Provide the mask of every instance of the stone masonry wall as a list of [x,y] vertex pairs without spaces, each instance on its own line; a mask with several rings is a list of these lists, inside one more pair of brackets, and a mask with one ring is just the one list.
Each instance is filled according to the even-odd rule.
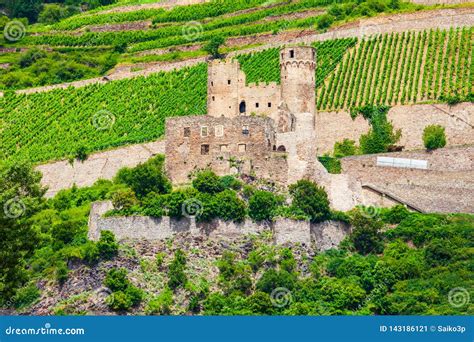
[[254,174],[258,177],[269,178],[278,182],[285,182],[287,175],[287,159],[272,151],[275,144],[275,135],[272,120],[268,118],[248,116],[242,116],[234,118],[203,116],[191,116],[189,117],[169,118],[166,122],[167,139],[166,144],[166,166],[167,174],[174,183],[185,183],[189,181],[188,177],[193,171],[211,167],[218,175],[241,173]]
[[[427,125],[436,124],[444,126],[447,138],[448,146],[474,144],[474,105],[471,103],[461,103],[454,106],[449,106],[445,104],[432,104],[401,106],[395,106],[390,109],[388,113],[388,120],[392,122],[395,129],[402,129],[402,136],[398,144],[404,146],[406,150],[410,150],[423,148],[422,136],[423,130]],[[334,142],[341,141],[346,138],[358,141],[361,134],[365,134],[369,129],[369,125],[367,121],[360,116],[352,120],[349,113],[344,111],[338,112],[318,112],[316,115],[316,134],[317,154],[321,155],[327,152],[333,152]]]
[[196,223],[194,218],[185,218],[178,220],[167,217],[157,218],[142,216],[120,217],[102,217],[103,214],[112,208],[111,201],[93,202],[90,213],[88,238],[95,241],[99,239],[101,230],[108,230],[114,233],[118,240],[135,239],[159,240],[169,238],[177,233],[189,231],[193,235],[201,235],[211,238],[218,238],[231,239],[242,235],[259,233],[265,231],[273,231],[275,244],[298,243],[309,245],[313,240],[318,251],[336,247],[342,239],[350,233],[350,227],[346,224],[334,221],[329,221],[317,224],[312,224],[308,221],[302,221],[280,218],[273,222],[256,223],[249,219],[239,223],[217,219],[210,222]]
[[[389,153],[341,158],[343,172],[357,180],[364,186],[370,186],[371,189],[364,189],[364,198],[365,204],[376,205],[390,205],[394,203],[389,200],[382,201],[380,193],[385,193],[428,212],[461,212],[474,213],[474,146],[467,146],[441,149],[431,152],[421,151]],[[376,166],[376,156],[386,156],[398,158],[407,158],[428,161],[428,169],[417,169]]]
[[133,167],[146,161],[157,154],[163,154],[165,149],[165,145],[163,140],[153,142],[133,145],[97,153],[91,155],[83,162],[76,161],[72,164],[66,160],[58,161],[37,166],[36,169],[44,175],[40,183],[49,188],[45,197],[52,197],[60,190],[70,188],[75,184],[79,187],[90,186],[99,179],[112,179],[121,168],[126,167]]

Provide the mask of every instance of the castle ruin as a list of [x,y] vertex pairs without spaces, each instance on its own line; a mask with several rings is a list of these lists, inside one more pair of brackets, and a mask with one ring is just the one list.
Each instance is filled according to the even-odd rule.
[[203,116],[193,116],[169,118],[166,121],[166,167],[168,175],[174,183],[187,183],[192,172],[209,167],[219,175],[234,174],[245,174],[268,179],[283,184],[290,184],[302,178],[310,178],[323,183],[328,173],[316,158],[316,136],[315,117],[316,113],[315,86],[316,51],[311,46],[286,47],[280,51],[281,84],[274,83],[255,85],[246,83],[246,78],[237,60],[223,61],[216,60],[209,63],[208,70],[208,114]]

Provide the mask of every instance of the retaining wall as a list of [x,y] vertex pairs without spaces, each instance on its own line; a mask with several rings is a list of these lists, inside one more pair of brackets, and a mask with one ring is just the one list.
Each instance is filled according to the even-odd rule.
[[248,219],[242,222],[225,221],[218,219],[208,222],[196,222],[194,218],[183,218],[179,220],[168,217],[155,218],[144,216],[114,217],[102,217],[103,214],[112,208],[111,201],[93,202],[89,220],[89,231],[88,236],[90,240],[98,240],[100,236],[100,231],[105,230],[112,231],[118,240],[135,239],[160,240],[173,237],[176,233],[189,232],[193,235],[203,236],[211,238],[234,238],[239,236],[267,231],[273,231],[275,244],[298,243],[309,245],[313,241],[317,250],[324,250],[336,247],[350,232],[350,226],[344,223],[335,221],[328,221],[312,225],[309,221],[280,218],[273,222],[258,223]]

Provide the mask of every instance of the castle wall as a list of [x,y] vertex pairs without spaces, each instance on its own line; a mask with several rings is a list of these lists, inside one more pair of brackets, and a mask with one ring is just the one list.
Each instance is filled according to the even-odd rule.
[[196,116],[169,118],[166,123],[167,138],[166,143],[166,168],[168,176],[176,183],[184,183],[189,181],[188,175],[197,169],[211,168],[219,175],[241,173],[254,174],[258,177],[274,179],[284,181],[287,173],[286,168],[286,159],[273,154],[272,150],[275,143],[275,138],[272,120],[268,118],[248,116],[242,116],[232,119],[222,117]]
[[[388,120],[392,122],[395,129],[402,129],[402,136],[400,140],[397,144],[405,147],[405,150],[410,150],[423,148],[422,134],[424,129],[427,125],[438,124],[444,126],[447,139],[447,145],[452,146],[459,145],[474,144],[474,105],[471,103],[461,103],[454,106],[450,106],[445,104],[432,104],[397,106],[391,108],[388,113]],[[318,112],[316,115],[316,135],[317,155],[322,155],[327,152],[332,153],[335,142],[341,141],[345,138],[355,140],[357,144],[360,136],[368,132],[370,126],[366,120],[359,116],[354,120],[352,120],[349,113],[345,111],[338,112]]]
[[[382,193],[386,193],[428,212],[463,212],[474,213],[474,146],[441,149],[430,152],[423,151],[388,153],[341,158],[342,172],[361,182],[362,186],[368,185]],[[427,161],[428,166],[426,170],[394,167],[376,166],[377,156],[388,156],[396,158],[407,158]],[[380,194],[369,189],[363,189],[363,203],[373,205],[381,205],[386,206],[392,204],[390,200],[382,199]]]
[[93,202],[90,213],[88,239],[95,241],[99,240],[101,230],[107,230],[113,232],[117,240],[136,239],[161,240],[173,237],[175,234],[188,232],[195,236],[203,236],[211,238],[230,239],[249,234],[254,234],[266,231],[273,231],[275,244],[298,243],[310,245],[312,240],[318,250],[324,250],[336,247],[350,232],[350,228],[347,224],[336,221],[329,221],[313,224],[308,221],[283,218],[278,218],[273,222],[254,222],[248,218],[242,222],[225,221],[218,219],[207,222],[196,223],[194,218],[183,218],[179,220],[168,217],[156,218],[141,216],[117,217],[102,217],[112,206],[110,201]]
[[244,84],[243,88],[239,88],[239,104],[243,101],[245,101],[246,107],[246,114],[250,115],[253,113],[270,117],[275,119],[274,113],[276,113],[278,105],[281,101],[280,86],[274,82],[267,84],[257,84],[251,83],[247,86]]

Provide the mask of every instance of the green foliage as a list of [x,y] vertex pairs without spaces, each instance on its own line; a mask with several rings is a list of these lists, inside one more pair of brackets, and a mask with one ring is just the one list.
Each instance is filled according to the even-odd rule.
[[301,211],[309,217],[312,222],[320,222],[329,218],[330,214],[329,201],[326,193],[323,187],[321,187],[314,183],[308,180],[299,180],[298,182],[289,186],[289,191],[292,198],[292,207]]
[[374,153],[387,152],[389,147],[395,144],[401,138],[401,130],[393,131],[393,125],[387,121],[387,113],[390,107],[384,106],[377,107],[369,105],[356,109],[356,113],[360,113],[368,120],[371,125],[371,128],[367,134],[361,135],[359,142],[360,148],[363,154],[370,154]]
[[223,189],[230,189],[238,191],[239,190],[242,188],[242,182],[230,175],[227,175],[220,178],[221,184]]
[[179,287],[184,287],[187,282],[187,277],[184,271],[186,264],[186,257],[184,253],[181,249],[177,249],[175,253],[173,261],[169,265],[168,277],[169,275],[168,285],[172,290],[176,290]]
[[118,251],[118,243],[116,242],[114,234],[111,232],[102,230],[100,233],[100,237],[98,242],[97,243],[98,252],[101,258],[106,259],[110,259],[117,255]]
[[0,216],[0,299],[10,298],[15,294],[15,289],[22,286],[27,280],[27,274],[25,268],[25,258],[31,257],[39,241],[40,235],[31,225],[28,220],[43,208],[44,201],[42,197],[45,191],[40,184],[41,174],[33,170],[30,165],[23,163],[18,163],[6,168],[0,168],[0,207],[2,210]]
[[113,207],[118,210],[129,209],[133,206],[137,204],[138,202],[134,192],[130,189],[119,189],[113,193],[112,198]]
[[382,210],[381,214],[383,221],[392,224],[398,224],[401,222],[410,215],[410,211],[403,205],[396,205],[388,209]]
[[358,151],[357,147],[355,145],[355,141],[349,139],[345,139],[341,142],[336,142],[334,145],[334,157],[339,158],[345,157],[348,156],[356,155]]
[[214,194],[223,191],[224,189],[223,185],[219,177],[211,170],[207,169],[197,173],[194,178],[192,182],[194,188],[200,192]]
[[246,203],[238,197],[235,191],[231,190],[225,190],[222,192],[218,193],[215,197],[217,207],[216,209],[216,213],[218,217],[224,220],[229,221],[233,220],[234,221],[239,222],[244,220],[246,216]]
[[26,308],[30,306],[40,298],[40,292],[36,285],[32,284],[28,284],[17,291],[13,299],[13,304],[16,309],[22,309]]
[[112,292],[123,291],[125,291],[130,285],[130,283],[127,277],[127,270],[123,268],[112,268],[107,274],[104,281],[104,285],[109,288]]
[[206,45],[204,45],[203,50],[210,54],[213,58],[220,58],[219,47],[225,43],[225,39],[221,36],[215,36],[210,39]]
[[271,192],[268,191],[256,190],[250,197],[248,201],[249,211],[249,215],[253,220],[258,221],[271,221],[273,218],[276,210],[278,206],[282,204],[282,199],[277,196]]
[[173,292],[169,288],[165,288],[160,294],[150,301],[145,309],[145,313],[148,315],[157,315],[155,314],[164,315],[169,315],[171,311],[171,307],[173,303]]
[[111,309],[117,311],[126,311],[140,303],[143,297],[143,291],[131,284],[131,283],[127,277],[127,270],[123,268],[112,268],[107,274],[104,281],[104,285],[108,287],[112,292],[106,299],[106,302]]
[[318,29],[325,29],[329,27],[333,24],[334,20],[334,18],[333,16],[329,14],[325,14],[325,15],[320,16],[317,22],[317,25]]
[[319,162],[324,166],[329,173],[334,174],[340,174],[342,170],[340,160],[337,158],[332,157],[328,155],[326,155],[318,157]]
[[281,287],[290,290],[290,291],[295,287],[297,278],[295,274],[290,273],[285,270],[278,271],[274,269],[268,269],[257,282],[256,287],[259,290],[264,292],[268,294],[272,293],[275,288]]
[[378,219],[377,217],[373,218],[368,215],[364,215],[364,212],[360,210],[356,210],[353,215],[351,222],[353,229],[350,238],[355,248],[359,253],[364,254],[374,253],[376,254],[381,252],[383,248],[383,237],[381,230],[383,227],[383,222]]
[[424,128],[423,135],[423,142],[426,149],[432,150],[444,147],[446,144],[446,139],[445,130],[443,126],[437,125],[429,125]]
[[167,178],[164,171],[164,156],[160,155],[151,159],[144,163],[139,165],[132,169],[128,168],[124,168],[119,171],[116,177],[116,181],[123,183],[129,186],[140,199],[153,191],[160,194],[167,193],[171,190],[171,183]]

